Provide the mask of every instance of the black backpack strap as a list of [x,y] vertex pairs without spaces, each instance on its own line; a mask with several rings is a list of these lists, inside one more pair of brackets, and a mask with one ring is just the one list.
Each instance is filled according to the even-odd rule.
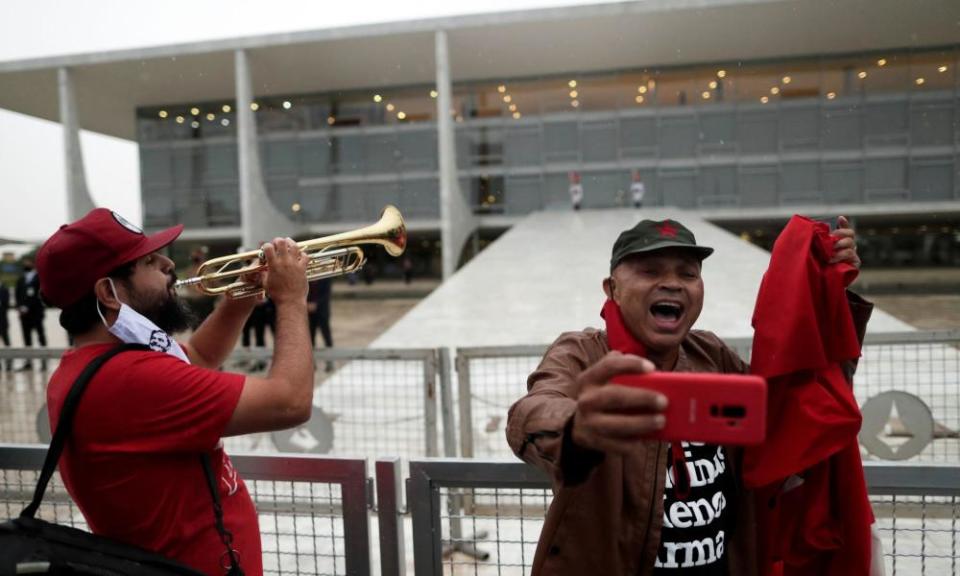
[[33,518],[40,505],[47,486],[57,466],[67,438],[70,434],[75,414],[81,397],[90,381],[99,369],[109,360],[118,354],[130,350],[151,350],[147,346],[140,344],[124,344],[115,347],[95,358],[81,373],[70,389],[62,407],[55,432],[51,441],[32,501],[19,515],[23,518]]
[[[223,513],[216,481],[213,474],[210,457],[207,453],[203,453],[200,458],[213,502],[213,506],[216,528],[225,547],[226,551],[221,558],[221,565],[227,572],[227,576],[244,576],[239,564],[239,556],[237,552],[233,547],[233,537],[231,532],[225,528],[223,520]],[[223,557],[227,558],[229,562],[228,566],[223,564]]]

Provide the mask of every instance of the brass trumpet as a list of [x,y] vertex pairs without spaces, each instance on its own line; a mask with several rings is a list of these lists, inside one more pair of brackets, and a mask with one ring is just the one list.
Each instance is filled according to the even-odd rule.
[[[338,276],[358,271],[366,261],[363,251],[357,244],[380,244],[392,257],[400,256],[405,250],[407,239],[405,223],[399,210],[391,205],[386,205],[378,223],[355,230],[296,243],[309,258],[306,274],[308,281]],[[243,280],[243,276],[267,269],[262,249],[238,254],[210,259],[199,266],[196,276],[176,282],[175,288],[193,286],[205,294],[216,296],[224,294],[233,299],[262,295],[265,291],[262,286]]]

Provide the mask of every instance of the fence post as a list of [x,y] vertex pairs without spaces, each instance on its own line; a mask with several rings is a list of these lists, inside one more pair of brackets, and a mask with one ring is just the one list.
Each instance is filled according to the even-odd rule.
[[436,350],[439,361],[438,365],[440,376],[441,413],[443,429],[443,442],[444,456],[450,458],[457,457],[456,435],[452,395],[450,349],[443,347]]
[[424,397],[425,419],[425,449],[428,457],[439,457],[437,427],[437,405],[436,396],[438,365],[438,356],[435,350],[428,352],[424,359]]
[[367,486],[366,460],[360,460],[355,463],[356,471],[347,479],[341,483],[341,495],[343,511],[343,524],[345,547],[345,566],[348,574],[366,575],[370,574],[369,525],[369,497]]
[[441,548],[442,530],[440,516],[439,490],[417,463],[411,462],[409,468],[409,477],[407,481],[407,501],[412,519],[415,576],[438,576],[442,574]]
[[462,350],[457,349],[455,363],[458,380],[458,397],[460,440],[460,457],[465,458],[474,458],[474,451],[472,409],[472,392],[470,376],[470,358]]
[[[444,430],[444,457],[455,458],[457,449],[455,434],[455,426],[453,414],[452,397],[450,349],[445,347],[437,349],[439,360],[441,387],[441,401]],[[489,554],[477,549],[474,545],[464,541],[462,526],[462,515],[464,508],[464,500],[469,497],[456,488],[448,491],[447,503],[449,519],[449,544],[447,551],[451,552],[456,551],[478,558],[484,559],[488,558]]]
[[401,506],[402,490],[401,468],[399,458],[381,458],[375,462],[381,575],[386,576],[405,576],[406,563],[405,558],[405,540]]

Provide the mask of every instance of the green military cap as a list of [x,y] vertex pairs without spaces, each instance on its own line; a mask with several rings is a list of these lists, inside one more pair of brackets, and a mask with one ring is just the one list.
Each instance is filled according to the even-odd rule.
[[687,249],[694,253],[702,260],[710,255],[714,250],[709,247],[697,245],[694,234],[687,228],[675,220],[669,219],[663,221],[643,220],[632,228],[624,231],[620,234],[613,247],[611,261],[611,271],[626,257],[641,253],[647,253],[668,248],[674,248]]

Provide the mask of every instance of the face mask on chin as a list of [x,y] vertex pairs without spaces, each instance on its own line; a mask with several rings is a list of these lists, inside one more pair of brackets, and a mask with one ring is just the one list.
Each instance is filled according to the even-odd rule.
[[112,278],[108,278],[115,298],[121,305],[117,318],[112,326],[108,324],[99,307],[99,300],[96,304],[98,314],[109,332],[125,343],[134,343],[147,345],[152,350],[169,354],[189,364],[189,360],[181,347],[168,333],[161,329],[153,322],[126,304],[119,301]]

